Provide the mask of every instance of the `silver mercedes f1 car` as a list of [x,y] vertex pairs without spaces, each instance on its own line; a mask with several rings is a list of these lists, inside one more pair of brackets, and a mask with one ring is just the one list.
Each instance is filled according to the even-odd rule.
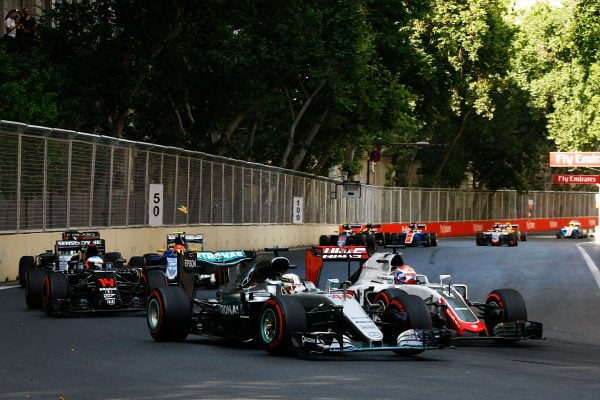
[[[320,291],[310,281],[301,281],[295,274],[286,274],[290,266],[288,259],[277,254],[282,249],[271,249],[275,255],[246,256],[227,262],[199,260],[194,253],[179,254],[178,272],[182,278],[179,286],[160,287],[150,293],[147,316],[150,334],[156,341],[179,341],[185,339],[190,333],[245,342],[254,341],[261,344],[271,354],[304,353],[335,353],[365,351],[392,351],[400,355],[411,355],[450,344],[450,331],[431,328],[431,319],[425,304],[419,297],[403,294],[392,297],[384,308],[365,308],[345,289],[334,288],[330,284],[328,290]],[[207,266],[226,269],[229,274],[229,284],[213,298],[201,299],[196,297],[194,271]]]

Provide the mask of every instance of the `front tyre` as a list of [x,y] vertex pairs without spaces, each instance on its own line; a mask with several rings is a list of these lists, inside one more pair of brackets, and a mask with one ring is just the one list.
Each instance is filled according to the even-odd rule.
[[[432,323],[431,316],[424,301],[420,297],[413,295],[400,295],[392,298],[383,315],[382,320],[387,328],[383,329],[384,339],[389,345],[397,345],[397,337],[403,332],[410,329],[432,329]],[[407,356],[423,353],[424,349],[398,349],[393,351],[398,355]]]
[[267,352],[272,355],[283,355],[290,354],[294,349],[294,345],[293,332],[297,332],[302,333],[306,331],[307,322],[306,317],[306,312],[302,304],[296,299],[292,297],[273,297],[265,302],[260,313],[259,320],[259,331],[258,338]]
[[19,261],[19,277],[18,275],[19,283],[20,287],[25,287],[26,285],[26,272],[34,268],[34,257],[32,256],[22,256]]
[[26,272],[26,280],[25,293],[26,303],[29,309],[41,309],[43,302],[43,284],[46,273],[46,269],[40,269],[34,268]]
[[181,341],[185,339],[189,332],[191,317],[192,306],[190,301],[181,287],[177,286],[166,286],[153,289],[148,299],[147,312],[147,323],[152,337],[158,341]]
[[497,324],[505,322],[515,322],[520,320],[527,321],[527,312],[524,300],[521,295],[517,290],[508,288],[498,289],[491,292],[488,295],[485,302],[489,307],[485,315],[485,323],[489,334],[493,335],[494,328]]
[[43,283],[43,308],[48,316],[57,316],[60,311],[60,301],[69,298],[69,287],[68,280],[65,274],[61,272],[51,272],[45,275]]

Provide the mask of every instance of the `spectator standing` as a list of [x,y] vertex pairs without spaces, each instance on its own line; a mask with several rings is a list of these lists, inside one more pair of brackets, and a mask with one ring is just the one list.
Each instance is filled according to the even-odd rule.
[[18,25],[17,24],[18,19],[16,10],[12,8],[8,13],[5,18],[5,37],[7,45],[7,52],[11,53],[18,51],[17,34]]
[[27,51],[31,49],[37,36],[36,27],[36,20],[30,14],[29,9],[26,7],[22,9],[22,17],[20,21],[22,28],[21,32],[22,34],[22,50]]

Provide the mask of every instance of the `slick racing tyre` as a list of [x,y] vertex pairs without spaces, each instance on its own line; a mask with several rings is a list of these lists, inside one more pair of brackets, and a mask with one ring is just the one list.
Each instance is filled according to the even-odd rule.
[[33,268],[26,272],[26,282],[25,291],[26,303],[29,309],[38,309],[42,308],[43,298],[43,284],[46,273],[46,269],[37,269]]
[[329,245],[336,246],[337,246],[339,237],[339,235],[330,235],[329,238]]
[[[419,296],[404,294],[392,298],[390,302],[386,308],[382,317],[382,322],[386,324],[382,330],[384,334],[384,341],[391,346],[397,345],[397,338],[401,333],[410,329],[432,329],[432,323],[431,316],[424,301]],[[419,349],[410,349],[402,350],[398,349],[393,352],[399,355],[408,356],[422,353],[425,350]]]
[[520,240],[523,241],[527,241],[527,232],[520,232]]
[[186,295],[182,288],[178,286],[167,286],[154,289],[150,294],[147,307],[147,323],[152,337],[157,341],[182,341],[187,337],[190,325],[192,307],[190,299]]
[[258,337],[260,342],[268,353],[272,355],[284,355],[292,353],[294,349],[294,339],[291,334],[294,332],[306,332],[307,326],[306,312],[303,306],[296,297],[273,297],[265,302],[260,313],[259,320],[259,330]]
[[437,245],[437,234],[435,233],[430,233],[430,242],[432,247],[436,247]]
[[34,268],[34,257],[32,256],[22,256],[19,261],[19,266],[18,275],[19,283],[20,287],[25,287],[26,283],[26,272]]
[[142,276],[142,278],[145,290],[145,294],[148,295],[155,289],[161,287],[166,287],[167,285],[166,278],[164,274],[161,270],[146,270]]
[[107,252],[105,255],[105,262],[113,264],[113,268],[122,268],[123,266],[121,262],[118,261],[121,260],[121,256],[122,257],[120,252]]
[[517,290],[508,288],[497,289],[489,293],[485,302],[490,307],[485,314],[485,324],[489,334],[493,336],[494,328],[497,324],[505,322],[514,322],[520,320],[527,320],[527,312],[525,303],[521,295]]
[[127,264],[129,268],[140,268],[144,267],[145,263],[144,257],[140,256],[132,256],[129,260]]
[[393,244],[392,239],[392,234],[390,233],[384,233],[384,244]]
[[68,280],[65,274],[61,272],[50,272],[45,275],[43,285],[43,308],[48,316],[57,316],[60,310],[60,305],[59,303],[60,299],[67,299],[69,296],[69,289]]
[[371,234],[367,234],[366,237],[366,246],[368,254],[370,255],[376,252],[377,250],[377,245],[375,235]]
[[479,246],[484,246],[486,245],[485,240],[484,234],[480,232],[476,234],[476,245]]
[[378,306],[378,312],[379,318],[375,318],[376,322],[381,319],[381,317],[390,303],[394,297],[405,296],[408,294],[401,289],[391,288],[389,289],[385,289],[380,292],[375,294],[371,301],[372,304]]
[[430,234],[428,233],[424,233],[423,232],[421,241],[424,247],[430,247],[431,245],[431,241]]
[[325,246],[329,245],[329,236],[325,235],[320,235],[319,240],[319,246]]
[[562,237],[562,233],[561,231],[557,231],[556,233],[556,237],[557,239],[561,239]]
[[354,245],[360,246],[364,246],[366,243],[366,239],[364,234],[358,234],[352,236]]

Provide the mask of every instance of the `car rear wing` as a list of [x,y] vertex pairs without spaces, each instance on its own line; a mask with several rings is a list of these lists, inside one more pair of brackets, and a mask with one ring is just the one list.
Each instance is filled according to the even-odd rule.
[[343,224],[342,227],[345,231],[358,230],[362,229],[362,225],[360,224]]
[[168,234],[167,237],[167,248],[171,248],[175,245],[177,237],[178,238],[183,238],[186,244],[189,243],[195,243],[202,244],[204,243],[203,238],[203,234]]
[[240,250],[234,250],[230,251],[222,251],[212,252],[208,251],[196,252],[186,252],[177,254],[177,261],[178,279],[180,284],[188,296],[193,299],[196,287],[196,274],[200,272],[203,267],[208,267],[225,268],[234,267],[247,260],[251,260],[255,258],[256,254],[252,252]]
[[95,245],[100,253],[105,253],[105,239],[94,239],[92,240],[62,240],[56,241],[56,252],[67,251],[86,251],[88,246],[91,244]]
[[350,262],[357,261],[361,265],[370,257],[366,246],[313,246],[312,248],[306,249],[305,254],[306,272],[305,279],[312,282],[316,286],[318,286],[321,273],[324,261],[344,262],[348,262],[348,275],[350,275]]
[[100,233],[96,231],[87,231],[83,232],[75,231],[64,231],[62,234],[62,241],[74,241],[91,240],[100,239]]

